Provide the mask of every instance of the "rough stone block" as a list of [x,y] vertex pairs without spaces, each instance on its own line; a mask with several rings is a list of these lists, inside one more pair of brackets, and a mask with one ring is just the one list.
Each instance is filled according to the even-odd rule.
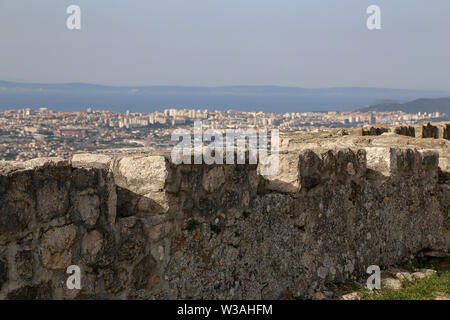
[[41,257],[42,263],[46,268],[53,269],[66,269],[71,263],[72,255],[72,251],[71,247],[76,236],[77,230],[76,226],[72,225],[51,229],[44,234],[41,239]]
[[[35,201],[30,193],[31,188],[26,191],[20,189],[29,185],[19,176],[24,176],[23,172],[15,175],[10,179],[18,178],[9,185],[9,190],[5,193],[0,195],[0,240],[15,235],[20,235],[23,231],[27,229],[35,213],[35,208],[36,206]],[[21,182],[25,184],[21,187],[17,187]]]
[[0,256],[0,289],[1,291],[3,286],[8,280],[8,271],[9,271],[7,259],[4,257]]
[[365,149],[367,154],[367,168],[389,177],[392,176],[410,176],[414,175],[419,176],[425,176],[429,173],[434,173],[429,178],[435,178],[437,175],[439,160],[439,155],[437,151],[431,150],[422,150],[400,149],[385,147],[370,147]]
[[168,160],[163,156],[132,156],[130,157],[124,157],[118,160],[113,169],[115,180],[118,186],[129,190],[138,194],[143,195],[153,192],[161,191],[164,189],[168,175]]
[[15,256],[15,261],[17,272],[22,279],[29,280],[32,278],[33,274],[33,254],[31,250],[23,250],[18,252],[17,252]]
[[72,165],[75,167],[80,167],[101,168],[108,168],[112,160],[112,157],[107,155],[99,154],[81,153],[83,154],[75,154],[72,158]]
[[208,192],[214,192],[218,190],[225,182],[225,175],[224,170],[222,166],[215,166],[211,168],[205,168],[203,172],[202,184],[204,189]]
[[73,207],[74,213],[78,217],[84,222],[87,226],[92,227],[95,225],[100,214],[100,206],[101,204],[99,196],[91,189],[80,192],[74,192],[71,197],[71,202]]
[[103,239],[103,235],[100,231],[96,230],[92,230],[84,235],[82,241],[81,250],[82,256],[84,260],[87,264],[94,264],[97,262],[99,253],[100,253],[103,247],[104,240]]
[[51,281],[47,282],[43,282],[35,285],[25,286],[17,289],[8,293],[7,298],[9,300],[51,300],[53,297],[53,285]]
[[[261,175],[265,181],[265,189],[269,191],[276,191],[284,193],[297,193],[300,189],[300,169],[299,164],[300,158],[298,153],[279,153],[279,169],[277,174],[273,175]],[[258,172],[261,172],[261,164],[258,168]]]
[[62,216],[67,213],[69,206],[69,193],[65,183],[55,180],[50,180],[38,187],[36,191],[37,216],[39,220],[44,221],[48,221],[56,217]]

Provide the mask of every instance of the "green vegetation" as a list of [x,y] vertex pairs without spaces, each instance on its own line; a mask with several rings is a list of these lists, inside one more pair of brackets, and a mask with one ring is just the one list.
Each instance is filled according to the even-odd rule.
[[437,298],[445,298],[450,299],[450,271],[443,271],[424,279],[419,279],[404,282],[405,287],[399,290],[383,289],[373,294],[369,293],[368,289],[362,288],[359,292],[364,300],[433,300]]
[[410,273],[421,272],[421,269],[432,269],[436,271],[435,274],[422,279],[415,278],[413,281],[403,280],[403,288],[398,290],[383,288],[380,290],[371,291],[367,289],[364,282],[356,281],[338,285],[335,293],[337,297],[353,292],[357,292],[359,296],[362,300],[438,300],[450,299],[450,257],[444,258],[428,258],[414,259],[407,265],[402,267]]

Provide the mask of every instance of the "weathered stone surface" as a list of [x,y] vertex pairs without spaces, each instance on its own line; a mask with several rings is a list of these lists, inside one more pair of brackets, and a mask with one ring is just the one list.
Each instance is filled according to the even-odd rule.
[[52,282],[46,282],[35,285],[29,286],[25,286],[10,292],[7,296],[7,299],[12,300],[49,300],[53,298],[52,290],[53,286]]
[[341,297],[341,300],[360,300],[361,298],[361,297],[358,292],[351,292],[353,293],[346,294]]
[[307,191],[319,185],[321,181],[321,177],[319,169],[321,164],[321,160],[318,154],[317,154],[311,150],[307,150],[300,154],[300,163],[299,168],[301,188]]
[[77,190],[82,191],[92,188],[92,186],[97,185],[99,180],[98,171],[97,169],[89,168],[73,168],[71,175],[71,179],[72,183],[71,191]]
[[59,157],[44,157],[42,158],[37,158],[24,162],[24,167],[26,168],[30,168],[35,170],[38,169],[49,168],[66,167],[69,165],[69,161]]
[[395,274],[395,275],[398,280],[405,281],[413,281],[413,279],[412,275],[408,272],[399,272]]
[[81,219],[87,225],[91,227],[95,225],[100,214],[100,200],[98,195],[94,194],[90,190],[74,193],[71,200],[72,202],[73,208],[75,212]]
[[160,191],[156,191],[144,195],[138,198],[137,206],[137,210],[140,212],[146,213],[149,215],[157,215],[167,213],[169,209],[169,204],[168,197],[167,193]]
[[435,139],[439,138],[438,127],[430,124],[429,122],[428,124],[421,127],[421,130],[418,130],[418,132],[421,138],[433,138]]
[[37,206],[37,215],[39,219],[43,221],[47,221],[56,217],[66,215],[69,205],[68,191],[66,187],[63,182],[53,181],[49,181],[36,190],[36,194],[37,198],[36,202]]
[[119,219],[120,236],[120,244],[118,256],[120,261],[132,261],[144,252],[145,240],[143,230],[143,225],[139,220],[134,217],[127,218]]
[[103,247],[103,234],[97,230],[92,231],[85,234],[82,240],[82,246],[81,250],[83,258],[88,264],[96,264],[98,256]]
[[115,167],[115,174],[116,182],[120,187],[124,187],[131,191],[141,195],[144,195],[153,192],[161,191],[164,189],[168,173],[167,169],[168,165],[166,158],[162,156],[147,156],[145,157],[137,156],[135,157],[125,157],[119,160]]
[[449,123],[442,125],[444,126],[443,131],[443,139],[450,140],[450,123]]
[[426,277],[429,277],[437,274],[437,271],[432,269],[421,269],[420,272],[424,273]]
[[17,272],[21,278],[28,280],[32,278],[33,274],[33,255],[31,250],[24,250],[16,253],[15,260]]
[[32,214],[34,213],[33,202],[31,198],[27,197],[27,198],[4,202],[0,209],[0,233],[3,234],[7,233],[9,234],[16,233],[27,228],[32,218]]
[[117,192],[112,173],[109,172],[107,175],[106,193],[107,195],[106,205],[107,213],[107,222],[112,226],[115,222],[117,214]]
[[[338,283],[366,276],[367,266],[376,264],[383,268],[403,263],[427,249],[444,252],[449,248],[443,212],[450,210],[450,191],[448,173],[450,142],[444,139],[420,139],[391,132],[367,137],[348,129],[348,135],[326,132],[291,135],[282,140],[280,172],[276,178],[258,175],[257,165],[176,165],[169,162],[167,156],[142,153],[109,155],[105,157],[87,156],[74,162],[39,160],[32,163],[0,163],[0,298],[34,297],[122,299],[126,297],[145,299],[262,299],[323,298],[318,292],[329,290],[329,280]],[[65,267],[75,263],[82,268],[82,291],[69,294],[63,285],[66,278]],[[44,291],[39,293],[36,283],[42,284]],[[420,270],[425,276],[432,272]]]
[[169,222],[165,222],[165,223],[153,226],[149,228],[148,233],[150,239],[154,241],[157,241],[169,235],[170,235],[173,230],[173,225]]
[[392,278],[383,278],[381,282],[382,287],[389,289],[396,290],[401,289],[403,286],[402,282],[400,280]]
[[380,173],[386,176],[390,176],[391,172],[391,168],[393,164],[391,162],[391,148],[373,147],[364,149],[366,150],[367,164],[367,168]]
[[1,290],[3,285],[8,281],[8,270],[9,270],[8,266],[8,262],[2,257],[0,257],[0,290]]
[[19,234],[28,227],[35,213],[35,201],[30,193],[32,189],[31,176],[25,172],[19,172],[12,178],[6,179],[8,183],[3,194],[0,194],[0,239]]
[[[299,154],[280,154],[279,159],[279,169],[277,174],[266,175],[262,175],[265,181],[265,189],[271,191],[275,191],[285,193],[294,193],[300,190]],[[259,172],[261,172],[261,165],[258,169]]]
[[412,126],[400,126],[394,128],[394,132],[397,134],[402,135],[413,137],[415,137],[415,128]]
[[318,293],[315,293],[312,299],[315,300],[326,300],[327,298],[325,294],[321,292],[316,292]]
[[427,277],[425,273],[421,272],[414,272],[413,274],[412,272],[412,277],[416,279],[423,279]]
[[378,136],[383,134],[384,133],[389,131],[389,129],[387,128],[381,127],[377,127],[371,126],[373,127],[367,127],[362,129],[362,135],[365,136]]
[[155,260],[150,256],[146,256],[136,265],[133,271],[133,284],[134,288],[138,290],[143,289],[150,289],[154,286],[159,283],[159,278],[157,274],[157,264]]
[[41,258],[44,266],[50,269],[62,269],[66,268],[71,264],[72,254],[71,248],[77,232],[77,228],[73,225],[51,229],[43,234],[41,241]]
[[104,287],[109,293],[116,294],[122,291],[127,289],[127,284],[129,276],[127,270],[123,268],[117,269],[112,270],[112,269],[101,270],[101,277],[104,283]]
[[110,163],[112,160],[111,156],[100,154],[88,154],[85,153],[81,154],[75,154],[72,158],[72,165],[74,166],[89,167],[96,167],[105,168],[109,167]]
[[225,175],[223,167],[219,166],[215,166],[214,168],[208,169],[205,168],[203,175],[202,184],[204,188],[207,192],[214,192],[219,188],[225,183]]
[[445,236],[445,243],[446,243],[445,247],[448,248],[449,248],[448,251],[450,251],[450,234],[450,230],[446,230],[445,234],[444,238]]
[[371,147],[366,149],[367,159],[367,168],[384,175],[385,176],[402,177],[414,175],[427,175],[433,178],[437,178],[439,156],[437,152],[433,150],[418,150],[404,149],[406,150],[391,148]]

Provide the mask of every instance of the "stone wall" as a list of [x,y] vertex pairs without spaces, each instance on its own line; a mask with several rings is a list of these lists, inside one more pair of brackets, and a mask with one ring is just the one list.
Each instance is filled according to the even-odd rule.
[[363,127],[361,130],[361,135],[364,136],[377,136],[382,134],[386,132],[389,132],[389,128],[382,126],[372,126],[370,127]]
[[448,123],[443,125],[443,139],[450,140],[450,123]]
[[401,135],[413,137],[415,137],[415,128],[412,126],[399,126],[394,128],[394,133]]
[[443,139],[450,140],[450,123],[421,123],[423,124],[418,124],[406,126],[398,126],[380,125],[376,125],[355,130],[354,128],[349,130],[354,130],[358,133],[363,136],[378,136],[384,134],[382,133],[391,132],[400,135],[419,138],[426,138]]
[[[448,185],[439,183],[438,154],[432,151],[375,147],[371,148],[314,151],[308,150],[280,154],[280,172],[274,176],[262,176],[257,165],[173,165],[166,154],[95,155],[87,154],[77,155],[70,162],[59,159],[40,159],[23,163],[3,162],[0,168],[0,299],[30,298],[35,299],[166,299],[171,298],[232,299],[309,298],[332,282],[340,282],[365,275],[366,267],[373,264],[385,267],[407,261],[424,249],[449,250],[445,241],[444,210],[450,210]],[[66,286],[66,267],[77,264],[82,270],[82,290],[69,290]]]

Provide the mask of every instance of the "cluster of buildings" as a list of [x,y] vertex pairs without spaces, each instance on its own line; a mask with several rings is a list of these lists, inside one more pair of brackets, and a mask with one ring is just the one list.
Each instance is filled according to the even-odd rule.
[[[216,111],[185,109],[166,109],[162,112],[155,112],[147,114],[139,113],[131,113],[128,111],[124,114],[118,113],[102,112],[106,115],[103,119],[103,124],[109,127],[128,128],[139,128],[157,125],[173,126],[183,126],[191,123],[196,120],[201,120],[205,128],[220,129],[259,128],[263,127],[276,128],[287,131],[295,130],[308,131],[323,127],[358,126],[377,123],[392,124],[409,124],[424,120],[441,118],[440,112],[428,113],[407,114],[401,111],[395,112],[323,112],[287,113],[283,114],[260,112],[248,112],[228,110],[226,111]],[[99,112],[88,108],[88,114],[94,114]]]
[[194,121],[202,120],[203,129],[215,129],[221,131],[229,129],[256,129],[260,128],[277,129],[281,132],[298,131],[316,131],[322,129],[336,127],[357,127],[375,123],[394,124],[408,124],[440,118],[445,115],[437,113],[426,113],[408,114],[400,111],[390,112],[294,112],[281,114],[277,113],[233,111],[234,110],[218,111],[187,109],[167,109],[162,112],[157,111],[150,113],[134,113],[129,111],[122,113],[89,108],[84,112],[60,112],[41,108],[37,110],[27,108],[16,110],[8,110],[0,113],[0,160],[15,160],[22,161],[38,157],[58,156],[69,158],[75,153],[111,149],[143,147],[172,147],[171,135],[174,128],[192,129]]

